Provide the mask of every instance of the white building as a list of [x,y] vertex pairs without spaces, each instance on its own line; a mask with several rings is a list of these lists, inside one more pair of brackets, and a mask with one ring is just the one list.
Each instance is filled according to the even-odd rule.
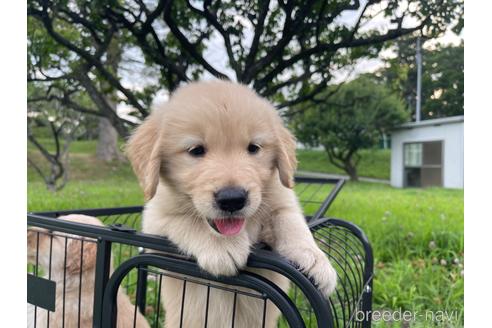
[[448,188],[463,188],[464,184],[464,115],[444,118],[433,119],[403,124],[391,132],[391,185],[395,187],[419,187],[440,186]]

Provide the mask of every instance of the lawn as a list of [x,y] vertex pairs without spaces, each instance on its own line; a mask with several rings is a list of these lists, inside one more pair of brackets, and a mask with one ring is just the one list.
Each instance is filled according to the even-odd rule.
[[[387,149],[368,149],[360,151],[361,160],[358,166],[358,172],[359,176],[383,179],[390,179],[390,151]],[[299,162],[299,170],[325,173],[342,174],[346,174],[343,170],[339,169],[329,162],[327,154],[323,151],[315,150],[298,150],[297,154]]]
[[[395,189],[383,184],[347,183],[329,211],[329,215],[353,221],[366,232],[372,244],[375,256],[375,272],[373,309],[386,310],[411,310],[423,315],[413,327],[427,327],[432,325],[429,321],[423,322],[425,311],[458,311],[450,324],[440,327],[461,327],[463,320],[463,253],[464,247],[463,190],[429,189]],[[143,196],[128,164],[106,164],[98,162],[93,156],[94,143],[86,142],[82,144],[75,143],[70,162],[71,180],[64,189],[56,193],[49,192],[34,171],[28,169],[28,210],[33,211],[79,208],[120,206],[142,204]],[[361,176],[366,172],[379,172],[366,176],[385,177],[382,169],[375,167],[386,158],[389,163],[389,154],[384,151],[368,151],[360,164],[373,163],[370,169],[359,168]],[[300,169],[322,171],[325,163],[321,153],[315,154],[311,151],[299,151]],[[377,322],[374,327],[387,327],[381,322]]]

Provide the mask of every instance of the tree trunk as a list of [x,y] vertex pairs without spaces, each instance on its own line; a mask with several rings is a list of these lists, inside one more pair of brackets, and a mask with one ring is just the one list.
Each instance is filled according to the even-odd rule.
[[[106,162],[114,160],[123,161],[125,158],[118,148],[118,132],[109,119],[105,117],[101,117],[99,120],[99,124],[98,128],[99,132],[99,137],[96,152],[97,158]],[[122,51],[117,39],[116,36],[112,39],[108,49],[106,63],[110,68],[113,74],[117,75],[118,68],[121,58]],[[105,102],[110,108],[110,112],[117,118],[117,98],[116,91],[113,92],[104,97]]]
[[341,154],[337,154],[335,150],[329,145],[322,144],[328,156],[329,162],[338,168],[346,172],[350,178],[351,181],[358,181],[358,177],[357,170],[358,159],[357,158],[354,163],[353,156],[359,157],[355,152],[356,151],[352,151],[346,156],[342,156]]
[[350,162],[346,162],[344,166],[344,169],[349,176],[351,181],[357,181],[359,180],[356,166],[354,165],[349,161]]
[[96,149],[96,157],[100,160],[107,162],[115,160],[119,161],[124,160],[124,157],[120,151],[118,147],[118,134],[116,130],[108,119],[104,117],[100,117],[99,121],[98,130],[99,131],[98,142]]

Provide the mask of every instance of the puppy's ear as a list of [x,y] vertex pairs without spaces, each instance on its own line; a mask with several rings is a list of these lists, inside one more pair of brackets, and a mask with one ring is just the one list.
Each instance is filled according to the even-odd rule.
[[161,119],[160,110],[157,110],[147,117],[143,124],[141,124],[127,142],[125,151],[130,161],[134,171],[144,192],[144,196],[146,201],[150,200],[155,194],[159,180],[159,174],[161,163],[161,157],[159,143],[159,134]]
[[69,238],[68,241],[66,259],[67,257],[66,267],[67,273],[72,275],[79,274],[81,270],[84,271],[88,271],[95,268],[96,264],[97,247],[95,242],[87,240],[82,241],[78,239],[73,239]]
[[296,141],[294,136],[284,126],[280,126],[277,132],[278,143],[277,158],[277,166],[279,173],[280,179],[283,185],[288,188],[294,188],[294,174],[297,167],[296,150]]

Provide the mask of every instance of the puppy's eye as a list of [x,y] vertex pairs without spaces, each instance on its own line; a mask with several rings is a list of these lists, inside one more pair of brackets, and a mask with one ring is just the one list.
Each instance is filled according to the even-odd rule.
[[196,157],[201,157],[205,155],[206,151],[205,147],[201,145],[197,145],[199,146],[195,146],[189,149],[188,148],[188,152],[191,156]]
[[261,147],[259,145],[255,144],[251,144],[253,143],[249,144],[247,149],[250,154],[254,154],[258,153]]

